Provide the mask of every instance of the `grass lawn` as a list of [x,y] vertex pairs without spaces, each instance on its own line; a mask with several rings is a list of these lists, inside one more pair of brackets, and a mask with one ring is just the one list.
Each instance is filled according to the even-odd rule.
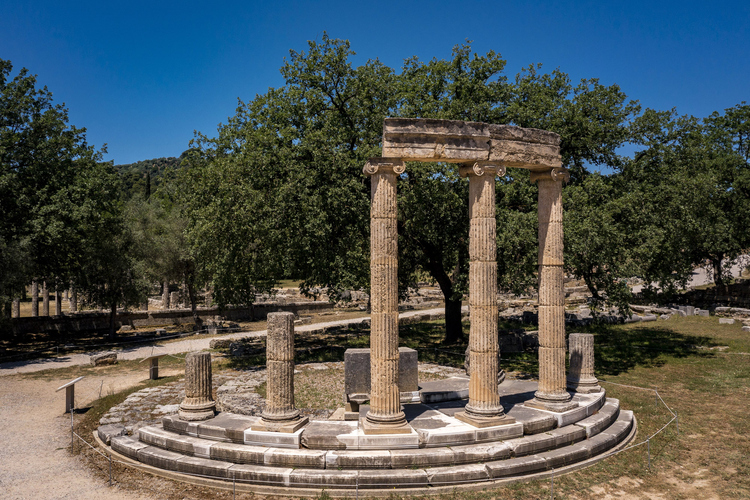
[[[679,417],[679,435],[674,423],[650,441],[651,465],[649,469],[646,445],[634,448],[590,467],[554,479],[554,497],[558,499],[619,498],[696,499],[750,498],[750,335],[741,331],[741,324],[719,325],[716,317],[674,317],[668,321],[614,326],[606,325],[568,331],[594,333],[596,343],[597,374],[608,396],[620,399],[622,408],[634,411],[639,427],[635,443],[641,442],[664,426],[672,417],[651,391],[624,387],[656,388],[663,399]],[[369,346],[369,332],[365,330],[332,330],[323,335],[299,334],[297,340],[297,363],[342,360],[345,348]],[[401,345],[418,348],[420,360],[461,367],[466,344],[448,346],[441,344],[444,328],[439,321],[401,327]],[[475,491],[456,491],[452,494],[432,495],[427,489],[421,498],[502,499],[527,499],[550,498],[550,482],[546,479]],[[232,498],[224,494],[150,478],[135,471],[118,470],[117,477],[121,487],[137,489],[144,484],[160,498]],[[535,375],[537,368],[534,353],[504,355],[502,364],[506,371]],[[217,367],[240,369],[265,363],[263,353],[240,360],[228,359],[217,361]],[[92,412],[94,418],[109,405],[96,403]],[[108,404],[123,399],[125,395],[111,395]],[[256,498],[260,496],[238,493],[236,498]],[[400,498],[396,489],[391,497]]]

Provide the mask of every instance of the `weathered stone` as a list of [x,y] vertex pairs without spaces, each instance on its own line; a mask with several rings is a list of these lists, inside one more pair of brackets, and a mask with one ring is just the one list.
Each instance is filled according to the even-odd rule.
[[492,478],[502,478],[512,476],[517,476],[539,472],[547,469],[547,460],[536,456],[530,456],[490,462],[487,462],[485,465]]
[[234,464],[227,462],[196,457],[185,456],[176,461],[176,468],[178,472],[195,475],[204,476],[210,476],[222,478],[228,477],[228,470]]
[[277,467],[310,468],[315,468],[324,469],[326,461],[326,450],[293,449],[271,448],[264,454],[264,465]]
[[392,466],[390,450],[376,450],[362,451],[352,450],[342,451],[337,450],[326,453],[326,469],[390,469]]
[[451,447],[454,456],[453,460],[455,464],[482,462],[505,459],[511,457],[512,451],[509,445],[505,442],[493,442],[487,443],[456,446]]
[[565,466],[588,458],[590,451],[587,446],[580,444],[573,445],[558,449],[545,452],[538,455],[538,457],[544,459],[547,463],[547,468],[553,469]]
[[451,448],[444,447],[438,448],[403,450],[391,450],[392,468],[424,467],[450,465],[454,463],[454,455]]
[[90,356],[90,362],[91,366],[95,366],[112,365],[117,364],[118,361],[116,352],[107,352],[103,353],[100,353]]
[[334,422],[330,421],[314,421],[307,425],[301,437],[301,442],[302,446],[312,449],[339,450],[346,449],[346,443],[340,440],[338,436],[346,434],[351,434],[357,431],[358,426],[358,422],[354,421],[342,421]]
[[575,425],[585,429],[587,437],[589,438],[599,433],[611,425],[617,418],[619,414],[619,400],[611,398],[608,398],[606,402],[597,413],[575,423]]
[[[371,387],[370,382],[371,378],[370,349],[362,348],[352,348],[345,351],[345,393],[349,401],[349,396],[354,396],[360,403],[369,399]],[[405,347],[399,347],[399,376],[398,385],[400,394],[414,392],[419,390],[418,371],[418,354],[416,350]]]
[[210,457],[213,459],[241,464],[265,464],[264,455],[270,448],[260,446],[244,445],[233,443],[214,443],[210,449]]
[[485,481],[489,479],[489,474],[484,464],[471,464],[469,465],[459,465],[448,467],[434,467],[426,470],[430,485],[435,486],[443,486],[453,484],[459,484],[476,481]]
[[264,485],[268,486],[273,485],[288,487],[291,485],[290,481],[290,477],[293,471],[293,468],[270,467],[255,465],[233,465],[227,471],[227,477],[246,482]]
[[150,446],[130,436],[123,435],[121,436],[112,437],[110,444],[113,450],[130,458],[138,461],[138,451]]
[[359,471],[358,478],[359,485],[365,487],[376,487],[380,488],[399,487],[409,488],[424,487],[428,485],[428,481],[426,472],[420,469],[414,470],[405,470],[363,470]]
[[103,425],[98,427],[97,432],[98,436],[105,444],[110,445],[111,439],[115,437],[128,435],[125,426],[117,424],[109,424],[107,425]]
[[736,321],[732,318],[719,318],[719,324],[734,324],[735,322]]
[[340,487],[343,488],[350,488],[352,484],[356,484],[358,475],[358,471],[348,470],[293,470],[290,476],[290,485],[297,487],[334,488]]
[[137,460],[148,465],[162,469],[171,470],[177,470],[177,461],[185,456],[177,453],[150,446],[137,450]]
[[214,416],[216,404],[212,397],[212,383],[211,354],[207,352],[191,352],[186,356],[185,373],[185,386],[186,396],[180,405],[179,416],[182,420],[195,421],[205,420]]
[[576,392],[587,393],[601,392],[602,388],[599,386],[598,381],[594,374],[594,339],[592,334],[573,333],[569,335],[570,368],[567,377],[567,388]]

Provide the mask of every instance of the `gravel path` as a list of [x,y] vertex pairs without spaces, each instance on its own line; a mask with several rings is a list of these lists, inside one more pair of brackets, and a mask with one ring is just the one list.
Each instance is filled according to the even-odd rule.
[[[93,351],[87,353],[70,355],[38,360],[28,360],[0,363],[0,376],[29,373],[50,369],[89,364],[90,355],[97,353]],[[202,338],[197,336],[189,339],[154,346],[126,347],[118,351],[118,358],[124,360],[135,360],[142,359],[153,354],[175,354],[209,349],[209,343],[216,337]],[[360,322],[367,318],[347,319],[299,326],[295,327],[295,331],[306,331],[324,327],[338,326]],[[262,337],[266,335],[266,330],[251,332],[240,332],[222,335],[221,339],[234,339],[256,337]],[[443,308],[409,311],[399,314],[400,318],[408,317],[421,314],[432,314],[445,312]]]

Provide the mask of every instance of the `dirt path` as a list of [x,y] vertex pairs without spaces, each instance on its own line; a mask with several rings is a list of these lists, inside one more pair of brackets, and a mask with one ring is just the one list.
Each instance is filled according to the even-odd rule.
[[[68,379],[26,378],[19,376],[9,376],[0,383],[0,475],[0,496],[5,499],[81,499],[85,500],[118,499],[142,499],[151,498],[111,488],[99,478],[94,477],[83,463],[69,454],[70,440],[70,416],[63,414],[65,391],[54,391]],[[129,371],[108,374],[103,387],[104,392],[117,392],[135,384],[143,379],[143,374]],[[77,387],[77,401],[82,406],[98,396],[101,378],[93,378],[81,380]]]
[[[28,360],[0,363],[0,376],[37,372],[43,370],[89,364],[90,355],[97,353],[93,351],[91,352],[38,360]],[[155,346],[126,347],[118,351],[118,358],[124,360],[135,360],[142,359],[153,354],[175,354],[208,349],[210,342],[215,337],[207,338],[202,338],[198,335],[188,339]],[[324,327],[338,326],[361,322],[364,318],[338,320],[295,327],[296,331],[306,331]],[[236,339],[248,337],[262,337],[266,335],[266,330],[250,332],[239,332],[220,336],[224,339]],[[444,312],[443,308],[410,311],[399,314],[400,318],[427,313],[431,314]]]

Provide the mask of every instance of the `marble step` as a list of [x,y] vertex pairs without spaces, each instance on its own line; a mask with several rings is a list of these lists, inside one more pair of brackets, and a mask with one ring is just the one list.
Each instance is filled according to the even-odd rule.
[[[320,455],[323,450],[309,450],[307,463],[300,458],[299,465],[290,466],[286,460],[302,450],[268,449],[262,453],[263,463],[247,449],[243,458],[257,463],[238,463],[218,458],[223,455],[213,453],[214,447],[239,446],[234,444],[192,442],[193,456],[146,443],[130,436],[116,436],[111,439],[111,448],[115,452],[145,464],[164,470],[248,483],[292,487],[365,488],[440,486],[534,474],[575,464],[602,455],[633,435],[635,420],[631,411],[618,411],[615,420],[604,426],[605,419],[576,426],[588,438],[545,451],[545,447],[553,443],[554,439],[541,442],[535,452],[530,445],[519,449],[523,456],[517,456],[510,441],[496,443],[495,454],[487,453],[482,463],[457,463],[454,449],[391,450],[390,463],[385,453],[356,452],[359,456],[336,450]],[[451,458],[443,457],[443,465],[429,463],[404,465],[392,454],[423,452],[437,456],[446,450],[454,451]],[[167,435],[147,430],[142,434],[155,442],[160,441],[166,445]],[[351,464],[367,468],[345,468],[346,462],[339,458],[348,455]],[[505,445],[510,448],[499,452]],[[237,458],[230,455],[225,458]]]

